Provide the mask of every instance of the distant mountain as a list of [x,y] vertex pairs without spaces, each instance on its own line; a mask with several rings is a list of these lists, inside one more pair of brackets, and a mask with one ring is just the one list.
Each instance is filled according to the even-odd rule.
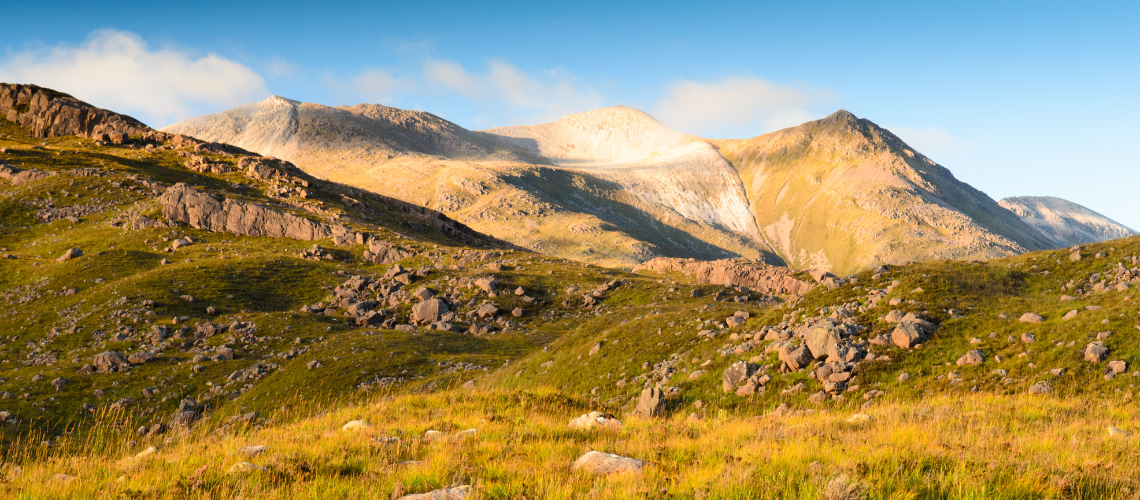
[[983,259],[1054,247],[1054,242],[985,195],[873,123],[842,110],[826,118],[746,140],[709,140],[674,131],[639,110],[619,106],[570,115],[546,124],[471,131],[427,113],[370,105],[335,108],[276,98],[176,124],[164,129],[288,159],[311,174],[434,208],[475,229],[533,250],[599,264],[628,267],[657,256],[714,259],[738,256],[801,268],[817,268],[844,274],[873,265],[935,259]]
[[1057,197],[1040,197],[1027,196],[1003,198],[999,203],[1050,239],[1055,247],[1065,247],[1099,242],[1122,238],[1138,234],[1137,232],[1081,205]]

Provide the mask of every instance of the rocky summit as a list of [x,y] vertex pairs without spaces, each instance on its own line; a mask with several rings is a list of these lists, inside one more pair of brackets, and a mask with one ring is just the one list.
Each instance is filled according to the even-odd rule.
[[[1134,450],[1140,236],[1060,247],[1034,223],[1041,216],[1011,212],[869,121],[845,113],[744,141],[711,141],[679,134],[631,108],[606,108],[541,125],[471,132],[428,114],[377,107],[327,108],[276,99],[196,122],[285,148],[270,156],[236,145],[149,127],[48,89],[10,84],[0,136],[0,492],[16,498],[286,497],[325,498],[821,498],[994,496],[1107,498],[1130,496],[1140,487]],[[338,155],[343,141],[388,141],[383,163],[318,167],[302,153],[319,135]],[[353,180],[372,171],[406,172],[407,200]],[[547,211],[498,219],[528,196],[541,196]],[[467,185],[460,210],[422,202]],[[1064,227],[1101,227],[1070,209]],[[357,134],[317,134],[334,124],[360,126]],[[437,194],[420,199],[414,185]]]

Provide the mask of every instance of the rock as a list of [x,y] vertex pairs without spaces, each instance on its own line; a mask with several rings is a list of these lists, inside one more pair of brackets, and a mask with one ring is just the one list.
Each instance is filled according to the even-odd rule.
[[432,291],[424,287],[420,287],[414,292],[413,296],[420,300],[420,301],[424,301],[432,298],[436,295]]
[[96,355],[93,360],[93,364],[97,372],[102,373],[110,373],[118,370],[123,367],[129,366],[128,358],[116,351],[107,351]]
[[896,310],[891,310],[883,319],[888,323],[893,323],[891,324],[897,323],[901,321],[903,317],[903,315],[900,311]]
[[903,382],[907,381],[910,377],[909,373],[901,373],[897,378],[898,381]]
[[724,393],[729,393],[742,384],[757,371],[757,366],[742,360],[734,363],[725,370],[722,377],[722,389]]
[[1100,363],[1105,359],[1109,351],[1108,348],[1104,346],[1103,342],[1098,341],[1087,344],[1084,353],[1084,361],[1092,363]]
[[56,262],[62,262],[84,255],[81,249],[75,248],[71,248],[64,252],[61,256],[56,258]]
[[1078,315],[1078,310],[1074,309],[1065,314],[1062,318],[1063,321],[1067,321],[1074,318]]
[[489,316],[493,317],[500,311],[494,304],[488,303],[482,305],[476,310],[476,314],[481,318],[484,318]]
[[163,140],[171,134],[154,131],[144,124],[130,117],[92,106],[69,95],[34,85],[22,84],[0,84],[0,116],[27,128],[30,136],[40,138],[74,135],[82,137],[110,140],[110,134],[114,133],[125,142],[129,136],[151,137],[156,140]]
[[1108,369],[1117,375],[1125,373],[1127,370],[1127,362],[1120,360],[1110,361],[1107,365]]
[[520,286],[515,290],[514,294],[517,296],[524,296],[526,293],[524,289]]
[[468,381],[464,383],[461,387],[462,389],[470,391],[475,389],[476,388],[476,384],[475,380],[468,380]]
[[664,413],[665,406],[664,395],[660,389],[654,387],[650,387],[644,389],[641,393],[638,403],[635,409],[632,413],[640,418],[647,419],[660,416]]
[[760,293],[773,293],[802,295],[814,288],[815,284],[794,278],[790,269],[772,266],[743,259],[730,259],[714,261],[695,261],[679,258],[657,257],[632,268],[635,273],[645,270],[661,273],[679,272],[692,277],[700,284],[743,286]]
[[1036,336],[1030,333],[1023,333],[1021,336],[1021,341],[1024,343],[1033,343],[1037,342]]
[[371,426],[370,423],[365,420],[361,420],[353,420],[348,422],[341,427],[343,431],[367,428]]
[[806,345],[802,345],[795,348],[784,346],[780,347],[778,352],[780,360],[784,363],[784,367],[790,371],[797,371],[806,367],[812,362],[813,358],[810,351]]
[[592,346],[588,353],[589,356],[592,356],[598,353],[603,344],[601,343],[603,342],[598,342]]
[[484,277],[476,280],[474,284],[484,291],[489,293],[495,291],[499,283],[497,279],[493,277]]
[[140,364],[144,364],[153,360],[157,358],[157,354],[153,352],[149,351],[140,351],[131,355],[127,359],[129,363],[137,365]]
[[813,359],[819,359],[828,356],[829,348],[835,344],[843,342],[840,336],[834,329],[823,327],[816,327],[809,330],[804,336],[805,344],[808,348]]
[[240,453],[250,457],[256,456],[266,451],[267,447],[264,445],[252,445],[250,446],[246,446],[239,449]]
[[276,211],[256,204],[224,198],[220,200],[206,193],[199,191],[179,182],[166,190],[160,198],[164,215],[172,221],[185,223],[199,229],[249,236],[285,237],[301,240],[316,240],[330,237],[333,231],[329,225],[315,222],[301,217]]
[[846,421],[849,423],[864,423],[870,421],[870,416],[865,414],[854,414]]
[[51,385],[55,388],[57,392],[61,391],[62,386],[67,382],[63,377],[57,377],[51,381]]
[[247,462],[239,462],[236,463],[228,469],[228,473],[235,474],[242,474],[268,470],[264,467]]
[[1105,429],[1111,437],[1127,437],[1131,436],[1131,432],[1118,428],[1114,426],[1110,426]]
[[816,393],[809,396],[808,401],[813,404],[821,404],[827,400],[828,396],[825,391],[821,391]]
[[314,359],[315,360],[312,360],[306,364],[307,369],[311,370],[320,368],[323,366],[318,360]]
[[908,349],[922,342],[925,337],[925,333],[916,323],[910,322],[899,323],[892,332],[891,337],[892,342],[897,346],[901,348]]
[[1019,319],[1020,322],[1029,323],[1040,323],[1044,318],[1036,313],[1028,312],[1022,315]]
[[521,308],[516,307],[511,311],[511,315],[514,317],[518,318],[522,317],[524,312]]
[[424,493],[405,495],[398,498],[397,500],[462,500],[468,498],[471,494],[473,490],[471,486],[464,485],[456,487],[439,489]]
[[983,363],[985,359],[982,351],[976,349],[969,351],[959,358],[957,359],[956,363],[958,366],[971,365],[979,365]]
[[746,321],[742,318],[738,316],[730,316],[726,318],[725,323],[729,328],[737,327],[743,325]]
[[607,475],[621,473],[640,473],[648,463],[643,461],[611,454],[594,451],[590,451],[576,460],[570,467],[571,471],[576,471],[580,470],[598,475]]
[[1051,385],[1044,381],[1040,381],[1030,386],[1027,392],[1032,395],[1037,394],[1050,394],[1054,391]]
[[578,430],[586,430],[594,427],[611,430],[620,430],[624,425],[612,415],[594,411],[571,420],[568,425],[568,428]]
[[434,298],[430,298],[412,306],[411,320],[420,323],[433,323],[441,320],[442,315],[448,313],[449,309],[446,303],[439,299]]
[[1082,257],[1079,251],[1073,251],[1069,256],[1069,260],[1073,262],[1075,262],[1080,261]]

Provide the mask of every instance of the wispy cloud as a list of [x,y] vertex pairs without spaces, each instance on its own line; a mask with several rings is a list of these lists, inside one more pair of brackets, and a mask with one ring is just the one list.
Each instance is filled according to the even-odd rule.
[[667,85],[665,97],[657,102],[652,114],[664,123],[678,130],[708,137],[748,137],[798,124],[811,119],[816,108],[833,100],[833,94],[828,90],[802,85],[795,86],[778,84],[753,76],[735,76],[709,82],[679,80]]
[[895,126],[884,126],[917,151],[936,161],[943,161],[956,158],[973,151],[977,146],[976,142],[967,141],[954,136],[944,129],[936,127],[914,128]]
[[178,120],[263,98],[267,93],[263,79],[248,67],[215,54],[197,57],[175,49],[151,49],[140,36],[125,31],[101,30],[92,33],[86,42],[77,46],[61,44],[51,48],[27,50],[11,53],[0,64],[0,81],[32,83],[65,92],[98,106],[129,114],[155,127],[161,127]]

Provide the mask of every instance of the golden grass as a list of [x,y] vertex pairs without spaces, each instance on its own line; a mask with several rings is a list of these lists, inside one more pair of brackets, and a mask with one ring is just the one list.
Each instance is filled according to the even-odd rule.
[[[687,411],[659,421],[628,421],[620,432],[567,430],[566,422],[581,413],[578,403],[550,390],[523,392],[448,392],[384,398],[254,430],[220,430],[212,424],[156,442],[157,453],[141,460],[125,459],[152,443],[140,442],[128,449],[130,430],[114,431],[110,415],[90,433],[72,436],[47,449],[30,439],[9,449],[0,491],[12,498],[389,498],[395,492],[412,493],[461,484],[473,484],[477,498],[583,499],[644,498],[1135,498],[1140,471],[1136,437],[1109,436],[1108,425],[1129,429],[1137,414],[1132,407],[1114,407],[1080,400],[988,395],[945,397],[906,403],[882,401],[868,410],[839,407],[779,415],[737,415],[710,409],[702,421],[687,421]],[[569,463],[591,449],[652,461],[643,474],[597,477],[568,471]],[[227,473],[233,465],[246,460],[266,469],[258,472]],[[345,431],[340,426],[354,418],[370,421],[370,428]],[[242,455],[241,447],[265,444],[267,451],[253,458]],[[443,431],[448,436],[432,442],[421,438],[426,430]],[[855,412],[866,412],[869,422],[847,422]],[[479,429],[473,437],[455,437],[464,429]],[[401,438],[395,445],[378,442],[381,437]],[[69,482],[52,478],[58,473],[77,477]]]

